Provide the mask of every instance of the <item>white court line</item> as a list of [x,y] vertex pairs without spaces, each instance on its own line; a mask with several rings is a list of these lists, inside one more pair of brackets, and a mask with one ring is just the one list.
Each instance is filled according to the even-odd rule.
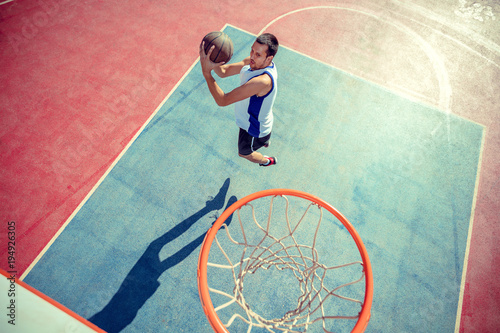
[[[172,89],[139,130],[130,141],[95,185],[87,195],[80,203],[63,225],[59,229],[57,232],[20,277],[20,281],[24,279],[43,256],[80,210],[116,165],[143,131],[170,97],[199,61],[199,56]],[[224,30],[227,24],[221,29]]]
[[482,162],[484,149],[486,134],[487,129],[483,128],[483,135],[482,139],[477,172],[474,193],[469,226],[466,247],[464,257],[464,261],[461,282],[459,296],[456,319],[455,328],[455,333],[459,333],[460,330],[461,318],[465,288],[466,277],[467,273],[469,253],[470,253],[471,238],[473,230],[473,225],[478,194],[478,190],[480,181],[480,174],[482,166]]
[[[441,25],[444,25],[452,29],[459,34],[471,40],[475,43],[487,49],[491,52],[500,55],[500,45],[478,33],[462,25],[436,14],[432,11],[412,3],[395,0],[391,1],[402,7],[405,7],[410,10],[417,13],[423,17],[430,19]],[[412,18],[400,13],[393,12],[423,26],[433,30],[438,33],[451,40],[473,53],[489,62],[500,69],[500,65],[494,61],[484,56],[479,52],[473,49],[464,43],[438,30]]]
[[0,5],[2,5],[6,4],[10,2],[13,2],[15,0],[6,0],[8,1],[0,2]]
[[419,35],[408,27],[397,21],[385,19],[375,14],[357,9],[347,7],[335,6],[312,6],[291,11],[280,16],[274,19],[263,28],[260,33],[262,33],[273,24],[285,17],[294,14],[305,11],[314,10],[341,10],[354,12],[374,18],[389,25],[394,27],[400,31],[409,35],[412,39],[417,41],[422,50],[424,51],[431,62],[436,73],[437,80],[438,80],[440,89],[439,100],[439,107],[447,112],[451,112],[451,102],[452,90],[447,71],[441,58],[435,51],[430,44]]

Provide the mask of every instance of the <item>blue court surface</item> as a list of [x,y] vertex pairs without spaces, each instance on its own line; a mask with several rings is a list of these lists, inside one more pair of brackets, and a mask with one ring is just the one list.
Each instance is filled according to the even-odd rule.
[[[279,74],[279,90],[274,110],[275,124],[270,147],[263,150],[264,154],[278,157],[278,165],[265,169],[237,157],[237,133],[232,107],[217,108],[207,88],[198,63],[193,67],[122,157],[23,281],[110,332],[211,332],[201,307],[197,287],[196,272],[200,245],[208,228],[229,204],[253,192],[273,188],[291,188],[311,193],[332,204],[351,221],[366,245],[373,268],[375,292],[368,332],[449,332],[454,330],[483,135],[483,126],[407,99],[282,46],[275,59]],[[229,26],[225,30],[235,43],[235,61],[248,55],[255,36]],[[227,92],[238,84],[238,77],[217,80]],[[275,287],[283,287],[278,279]]]

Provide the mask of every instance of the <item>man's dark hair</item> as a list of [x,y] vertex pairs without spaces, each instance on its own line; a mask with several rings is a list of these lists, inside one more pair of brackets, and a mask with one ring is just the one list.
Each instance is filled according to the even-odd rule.
[[277,39],[273,34],[269,33],[265,33],[257,37],[256,41],[260,44],[264,44],[268,46],[267,55],[268,56],[273,56],[277,53],[279,45],[279,43]]

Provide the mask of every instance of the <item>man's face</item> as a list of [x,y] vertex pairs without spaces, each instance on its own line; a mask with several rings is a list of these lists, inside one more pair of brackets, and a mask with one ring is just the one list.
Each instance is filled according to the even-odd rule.
[[273,57],[274,56],[269,56],[268,58],[267,54],[268,46],[264,44],[261,44],[257,42],[254,42],[251,49],[250,56],[250,68],[253,70],[261,69],[266,67],[270,65],[272,61]]

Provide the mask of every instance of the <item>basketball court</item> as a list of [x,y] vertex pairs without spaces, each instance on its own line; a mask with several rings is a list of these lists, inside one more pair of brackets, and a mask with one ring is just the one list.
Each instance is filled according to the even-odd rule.
[[[252,21],[221,3],[209,8],[181,9],[172,4],[125,5],[127,10],[99,2],[89,4],[96,16],[69,1],[59,5],[41,1],[37,7],[20,1],[0,6],[4,20],[19,23],[1,28],[12,51],[3,53],[15,62],[25,63],[16,70],[7,65],[8,84],[3,105],[22,103],[13,91],[20,83],[17,73],[34,69],[25,62],[30,53],[43,54],[54,62],[56,57],[46,44],[63,25],[73,31],[58,35],[91,58],[88,65],[62,45],[66,57],[65,64],[43,67],[52,77],[32,77],[31,82],[46,81],[51,98],[36,100],[44,94],[35,87],[21,88],[36,91],[25,109],[35,108],[41,114],[32,118],[9,111],[2,117],[9,128],[8,155],[36,162],[31,173],[15,163],[4,174],[18,170],[24,176],[5,183],[16,195],[8,199],[5,219],[17,221],[17,272],[24,282],[107,332],[211,332],[201,305],[197,285],[198,254],[206,232],[228,206],[251,193],[278,187],[308,192],[325,200],[347,217],[359,234],[370,257],[374,284],[373,302],[367,332],[490,332],[499,324],[494,262],[499,252],[495,241],[498,218],[498,106],[499,46],[478,31],[498,31],[498,7],[484,7],[482,23],[457,2],[430,9],[424,2],[407,6],[396,1],[383,7],[365,2],[325,2],[279,7],[262,1],[267,13]],[[246,57],[256,36],[263,31],[275,32],[281,43],[275,60],[279,74],[274,127],[270,146],[261,152],[278,158],[278,165],[263,169],[237,156],[237,129],[232,107],[218,108],[206,86],[197,57],[199,40],[207,31],[224,30],[234,42],[234,60]],[[295,286],[276,272],[255,274],[250,283],[254,299],[263,310],[277,308]],[[355,257],[351,241],[326,221],[319,248],[335,243],[334,258]],[[92,38],[70,22],[77,17],[102,29],[96,36],[96,55],[81,46]],[[183,14],[192,20],[186,48],[181,50],[181,29],[188,29]],[[238,84],[237,77],[216,80],[226,92]],[[332,331],[350,331],[352,325],[340,320],[329,324]],[[205,24],[200,23],[204,12],[220,12]],[[18,146],[22,141],[46,137],[36,145]],[[302,228],[300,237],[312,238],[315,230]],[[35,194],[38,199],[28,210],[27,193]],[[308,37],[305,26],[315,33],[315,38]],[[107,42],[112,30],[119,37]],[[232,282],[219,274],[215,280]],[[44,134],[50,128],[55,141]],[[134,42],[141,55],[133,55]],[[29,134],[26,125],[39,130]],[[171,33],[163,35],[167,22]],[[148,31],[139,30],[152,22]],[[120,17],[126,25],[116,25]]]

